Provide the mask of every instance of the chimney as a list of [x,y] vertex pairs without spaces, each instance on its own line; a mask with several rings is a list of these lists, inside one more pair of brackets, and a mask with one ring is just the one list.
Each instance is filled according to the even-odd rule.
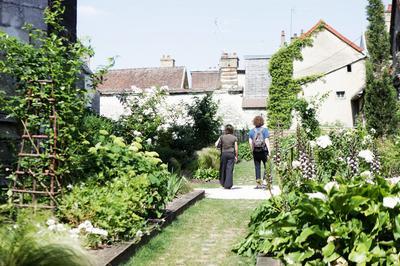
[[224,52],[221,57],[219,66],[220,70],[220,80],[221,88],[224,89],[228,90],[230,89],[234,89],[238,87],[238,79],[237,70],[239,65],[239,61],[238,57],[236,53],[229,54]]
[[291,37],[291,41],[293,41],[297,39],[298,38],[297,33],[293,33],[295,34]]
[[391,18],[392,9],[392,5],[390,4],[388,4],[387,8],[384,13],[386,29],[389,33],[390,30]]
[[175,61],[174,59],[169,56],[171,55],[163,55],[161,59],[160,58],[160,63],[161,67],[175,67]]
[[303,36],[304,34],[304,30],[302,28],[301,31],[300,36]]
[[280,47],[282,47],[286,45],[286,41],[285,32],[283,29],[281,32],[281,42]]

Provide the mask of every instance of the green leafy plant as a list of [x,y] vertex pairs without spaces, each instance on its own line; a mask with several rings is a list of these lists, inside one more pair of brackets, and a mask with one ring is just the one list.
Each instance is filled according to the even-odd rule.
[[144,227],[147,219],[153,217],[161,217],[168,198],[168,181],[170,174],[155,152],[142,151],[141,138],[129,145],[124,142],[122,138],[111,135],[102,129],[99,143],[89,149],[88,157],[93,163],[93,170],[87,173],[89,177],[87,183],[78,183],[74,185],[69,193],[65,195],[59,207],[59,216],[66,220],[70,223],[76,225],[86,220],[91,221],[94,225],[107,230],[111,241],[130,238],[134,237],[137,231]]
[[319,265],[331,263],[383,264],[395,265],[399,263],[399,257],[397,251],[400,247],[397,240],[400,234],[398,208],[400,188],[398,184],[392,185],[382,178],[376,177],[373,183],[361,177],[355,177],[350,180],[336,176],[336,181],[328,183],[324,186],[319,183],[311,182],[306,184],[306,192],[292,191],[290,195],[286,195],[268,200],[266,204],[254,213],[250,225],[251,231],[248,237],[236,249],[239,253],[250,255],[260,252],[277,257],[291,265]]
[[206,169],[211,168],[217,170],[219,169],[220,165],[220,151],[213,147],[209,147],[211,148],[204,148],[201,150],[197,152],[197,158],[198,168]]
[[249,143],[245,142],[243,143],[239,143],[238,148],[238,159],[243,160],[249,161],[253,159],[252,151],[251,151]]
[[219,178],[219,171],[215,169],[211,168],[200,168],[196,170],[193,176],[194,179],[197,179],[202,180],[207,182],[208,181],[214,180]]

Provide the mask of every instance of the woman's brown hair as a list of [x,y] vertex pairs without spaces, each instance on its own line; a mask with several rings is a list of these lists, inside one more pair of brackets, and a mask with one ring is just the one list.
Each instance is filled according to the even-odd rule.
[[262,116],[256,116],[253,120],[253,125],[256,127],[260,127],[264,125],[264,120]]
[[234,129],[232,125],[231,124],[227,124],[225,127],[225,134],[232,134],[234,133]]

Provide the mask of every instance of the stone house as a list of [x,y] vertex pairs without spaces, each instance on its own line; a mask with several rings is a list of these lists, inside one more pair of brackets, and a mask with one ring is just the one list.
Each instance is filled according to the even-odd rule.
[[361,112],[363,95],[365,84],[365,63],[366,55],[361,47],[352,42],[329,25],[321,20],[315,26],[305,33],[305,36],[312,36],[313,46],[303,48],[302,52],[303,60],[294,62],[294,77],[297,78],[313,75],[322,75],[322,77],[316,81],[303,86],[300,97],[304,97],[308,100],[326,95],[326,99],[320,104],[318,121],[324,126],[339,125],[347,127],[354,127],[358,114]]
[[266,117],[266,97],[269,85],[268,64],[269,56],[250,56],[245,58],[245,69],[239,69],[239,57],[235,54],[222,53],[218,70],[191,71],[191,86],[189,86],[186,67],[177,67],[174,60],[167,56],[161,57],[161,67],[112,70],[107,74],[103,83],[98,89],[100,96],[100,114],[115,119],[127,112],[118,100],[117,95],[122,92],[134,93],[136,88],[145,89],[154,86],[168,86],[167,104],[178,105],[182,103],[191,103],[195,97],[201,97],[210,92],[219,105],[218,113],[223,119],[224,124],[231,123],[238,129],[251,127],[251,122],[253,117],[260,114]]

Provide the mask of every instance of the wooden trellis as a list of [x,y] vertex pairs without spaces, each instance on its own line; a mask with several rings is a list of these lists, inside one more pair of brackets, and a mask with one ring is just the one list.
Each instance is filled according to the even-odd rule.
[[[13,203],[18,207],[27,207],[52,209],[56,207],[56,201],[55,196],[61,192],[61,179],[56,175],[57,159],[57,114],[55,105],[54,88],[51,80],[40,80],[29,83],[26,97],[27,103],[27,112],[29,115],[22,123],[24,129],[20,149],[18,156],[18,164],[12,189],[13,197]],[[35,121],[35,118],[42,118]]]

